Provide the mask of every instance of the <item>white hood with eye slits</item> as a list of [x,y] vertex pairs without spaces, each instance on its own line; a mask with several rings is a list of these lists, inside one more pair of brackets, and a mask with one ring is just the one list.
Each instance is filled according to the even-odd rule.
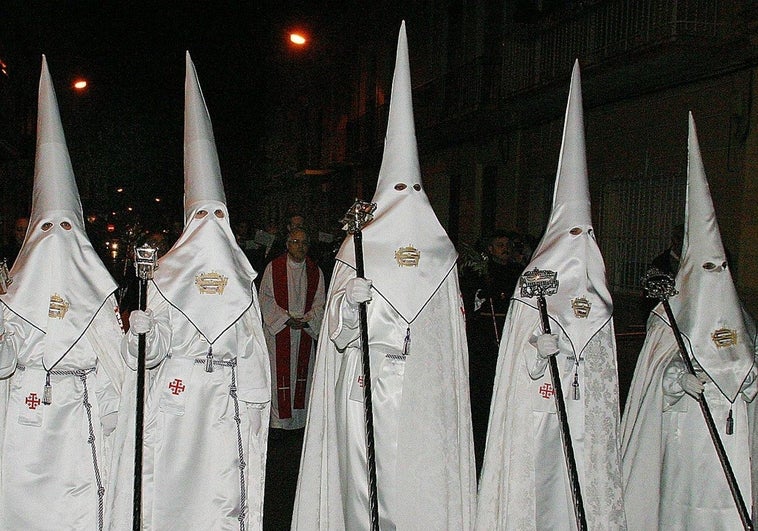
[[0,299],[9,309],[46,335],[44,361],[46,369],[52,369],[81,337],[107,298],[116,290],[117,286],[91,244],[86,234],[81,203],[63,131],[56,96],[44,55],[39,87],[36,155],[32,207],[29,228],[19,254],[11,271],[13,281],[8,290]]
[[[611,318],[613,307],[605,276],[604,261],[596,242],[591,217],[591,207],[585,148],[581,85],[579,65],[577,60],[574,65],[565,118],[562,144],[555,185],[551,215],[545,233],[535,250],[526,271],[536,269],[556,271],[559,285],[557,293],[546,298],[548,312],[551,318],[558,322],[571,342],[576,353],[582,352],[589,341]],[[575,306],[582,298],[589,304],[589,313],[584,317],[576,317]],[[535,307],[537,303],[536,299],[522,298],[517,286],[515,299]]]
[[[185,227],[183,233],[167,254],[159,260],[159,266],[154,275],[154,284],[168,302],[183,313],[203,336],[212,343],[227,329],[232,326],[254,302],[254,280],[257,275],[237,243],[231,229],[211,121],[192,60],[187,52],[186,57],[184,146]],[[222,289],[213,289],[212,284],[223,283]],[[205,211],[204,217],[198,218],[199,211]]]
[[[404,21],[400,28],[384,152],[375,194],[372,200],[377,206],[374,219],[363,230],[363,248],[366,278],[371,279],[373,286],[407,322],[412,322],[455,265],[457,254],[454,247],[433,211],[422,185],[414,124],[408,46]],[[353,238],[347,237],[337,255],[337,259],[355,268],[355,256]],[[399,260],[403,255],[414,256],[417,251],[418,260],[411,258],[410,262]]]
[[[670,306],[681,332],[689,341],[692,355],[730,401],[736,397],[753,364],[756,335],[755,322],[744,311],[734,284],[721,237],[701,155],[694,119],[690,112],[689,117],[687,194],[684,237],[681,262],[676,278],[676,284],[679,294],[670,298]],[[667,321],[663,308],[659,307],[655,311]]]

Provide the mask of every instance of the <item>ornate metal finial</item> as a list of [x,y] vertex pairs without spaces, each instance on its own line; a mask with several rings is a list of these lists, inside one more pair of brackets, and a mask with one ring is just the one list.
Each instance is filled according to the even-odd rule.
[[675,286],[675,279],[670,275],[657,268],[650,268],[645,274],[642,280],[643,287],[647,297],[662,300],[666,300],[679,293]]
[[341,228],[351,234],[353,234],[361,230],[368,223],[373,219],[373,214],[377,207],[376,203],[373,203],[357,200],[350,208],[340,222],[344,226]]
[[521,277],[519,281],[521,296],[528,298],[553,295],[557,292],[559,284],[557,278],[557,273],[549,270],[540,270],[536,268],[532,270],[525,272]]
[[9,273],[9,271],[5,257],[0,262],[0,295],[7,293],[7,288],[12,284],[13,280]]
[[152,279],[154,271],[158,268],[157,261],[157,248],[151,247],[146,243],[139,247],[135,246],[134,251],[135,259],[134,264],[138,278],[145,280]]

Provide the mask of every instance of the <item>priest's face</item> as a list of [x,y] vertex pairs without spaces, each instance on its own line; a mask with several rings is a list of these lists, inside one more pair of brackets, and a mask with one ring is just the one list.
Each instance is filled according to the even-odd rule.
[[303,230],[297,229],[289,233],[286,244],[288,254],[291,259],[296,262],[303,262],[306,257],[308,249],[308,238],[306,233]]

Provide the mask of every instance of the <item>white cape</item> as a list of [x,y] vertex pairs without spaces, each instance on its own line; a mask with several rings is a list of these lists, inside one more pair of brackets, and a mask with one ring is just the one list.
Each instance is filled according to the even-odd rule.
[[[455,266],[411,325],[412,343],[409,356],[403,361],[401,353],[407,324],[382,297],[376,294],[367,307],[370,346],[380,521],[380,529],[466,530],[471,528],[475,501],[475,471],[468,383],[468,360],[464,321]],[[346,282],[355,276],[355,270],[338,261],[334,274],[318,348],[292,525],[292,529],[349,530],[368,529],[370,524],[367,499],[362,389],[357,380],[360,373],[361,351],[357,340],[340,352],[331,339],[338,336],[342,325],[339,312]]]
[[[664,412],[663,375],[669,362],[680,357],[673,332],[660,316],[652,313],[649,320],[647,336],[636,367],[627,400],[622,423],[622,448],[625,500],[629,528],[643,530],[663,528],[678,529],[738,529],[742,527],[723,472],[697,402],[686,395]],[[706,398],[749,512],[751,504],[757,507],[756,486],[758,479],[758,462],[750,457],[758,454],[758,423],[756,419],[756,399],[747,404],[739,395],[733,405],[734,434],[725,436],[725,420],[730,404],[711,382],[706,385]]]
[[[540,487],[538,476],[544,477],[553,471],[562,482],[567,476],[563,454],[559,449],[550,461],[541,461],[539,457],[548,441],[539,438],[548,434],[554,448],[559,437],[552,396],[541,409],[539,389],[545,382],[531,379],[526,366],[535,358],[536,348],[529,343],[533,335],[541,333],[538,310],[518,300],[513,300],[507,316],[500,347],[483,467],[480,479],[476,526],[479,530],[510,529],[522,531],[539,528],[537,510],[548,510],[555,513],[554,518],[566,523],[559,529],[574,529],[574,518],[569,490],[560,500],[546,498]],[[619,411],[616,355],[612,320],[608,320],[590,340],[582,353],[584,360],[580,372],[581,401],[566,400],[572,436],[588,529],[604,530],[625,528],[621,486],[618,434]],[[551,319],[551,330],[560,336],[562,348],[570,344],[557,322]],[[559,371],[566,377],[564,369],[566,358],[559,354]],[[564,396],[572,392],[563,377]]]

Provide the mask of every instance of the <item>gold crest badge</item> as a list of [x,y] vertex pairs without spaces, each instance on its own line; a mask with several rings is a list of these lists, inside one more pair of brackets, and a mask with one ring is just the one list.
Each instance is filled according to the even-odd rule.
[[216,272],[211,272],[207,273],[201,273],[195,276],[195,285],[198,287],[200,294],[218,295],[222,295],[228,282],[228,277],[222,275]]
[[69,302],[65,301],[58,293],[51,295],[50,300],[48,314],[48,318],[59,319],[63,319],[65,316],[70,306]]
[[584,297],[578,297],[571,300],[571,305],[576,318],[587,318],[590,312],[592,304]]
[[395,259],[400,267],[417,267],[420,259],[420,251],[410,245],[408,246],[399,248],[395,253]]
[[715,330],[711,335],[711,338],[717,348],[722,348],[738,344],[737,343],[737,331],[725,328]]

